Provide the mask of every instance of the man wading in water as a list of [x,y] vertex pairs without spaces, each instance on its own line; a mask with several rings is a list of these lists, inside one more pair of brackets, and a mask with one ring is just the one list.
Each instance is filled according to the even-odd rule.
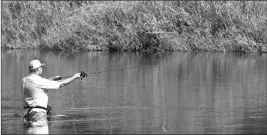
[[56,76],[49,79],[43,78],[40,76],[42,73],[42,67],[46,64],[40,64],[42,63],[38,60],[32,60],[30,63],[29,68],[29,72],[30,72],[29,76],[23,78],[23,84],[24,104],[23,117],[25,121],[31,124],[36,125],[42,125],[47,123],[47,113],[49,112],[50,106],[48,109],[48,96],[47,94],[48,90],[52,90],[52,89],[56,90],[60,88],[61,87],[65,86],[74,80],[79,78],[86,77],[86,74],[83,72],[74,74],[73,76],[63,80],[61,76]]

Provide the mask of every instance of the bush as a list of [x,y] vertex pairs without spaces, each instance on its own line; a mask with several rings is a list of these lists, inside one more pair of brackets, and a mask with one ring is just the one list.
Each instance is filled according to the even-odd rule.
[[267,2],[263,1],[28,1],[8,2],[2,2],[2,24],[1,28],[2,32],[2,47],[9,48],[37,48],[66,51],[67,50],[74,50],[78,51],[85,50],[102,50],[139,51],[163,51],[168,50],[191,51],[225,51],[266,52],[267,45]]

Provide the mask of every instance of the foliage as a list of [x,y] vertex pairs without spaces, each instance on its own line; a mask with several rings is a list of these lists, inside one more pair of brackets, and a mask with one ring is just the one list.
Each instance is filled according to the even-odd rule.
[[76,51],[89,50],[103,50],[140,51],[160,51],[169,50],[192,51],[232,51],[255,52],[267,52],[267,1],[10,1],[2,1],[2,22],[1,29],[2,33],[1,46],[7,48],[38,48],[56,50],[72,50]]

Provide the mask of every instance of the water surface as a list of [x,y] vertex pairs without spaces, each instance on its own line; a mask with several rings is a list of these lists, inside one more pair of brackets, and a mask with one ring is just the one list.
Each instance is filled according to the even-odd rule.
[[[39,133],[62,134],[89,133],[189,133],[198,133],[202,134],[211,133],[267,133],[267,54],[251,53],[221,53],[207,52],[195,53],[173,52],[162,52],[153,54],[137,53],[129,53],[90,52],[74,54],[56,52],[32,50],[2,50],[1,59],[1,131],[3,134],[10,133]],[[90,74],[84,80],[78,80],[56,91],[49,91],[49,103],[56,112],[67,116],[57,117],[46,127],[41,127],[37,129],[33,129],[23,126],[21,118],[10,118],[13,114],[22,112],[22,92],[21,79],[28,74],[28,65],[31,59],[38,59],[47,64],[43,70],[43,77],[51,77],[57,75],[65,76],[72,75],[77,72],[82,71],[89,73],[111,70],[115,71]],[[117,70],[124,68],[129,68],[131,69]]]

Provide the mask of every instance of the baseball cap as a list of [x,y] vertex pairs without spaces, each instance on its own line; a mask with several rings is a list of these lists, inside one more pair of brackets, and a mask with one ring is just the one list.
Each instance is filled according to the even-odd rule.
[[38,60],[32,60],[30,63],[29,68],[31,69],[35,69],[45,65],[46,64],[42,63]]

